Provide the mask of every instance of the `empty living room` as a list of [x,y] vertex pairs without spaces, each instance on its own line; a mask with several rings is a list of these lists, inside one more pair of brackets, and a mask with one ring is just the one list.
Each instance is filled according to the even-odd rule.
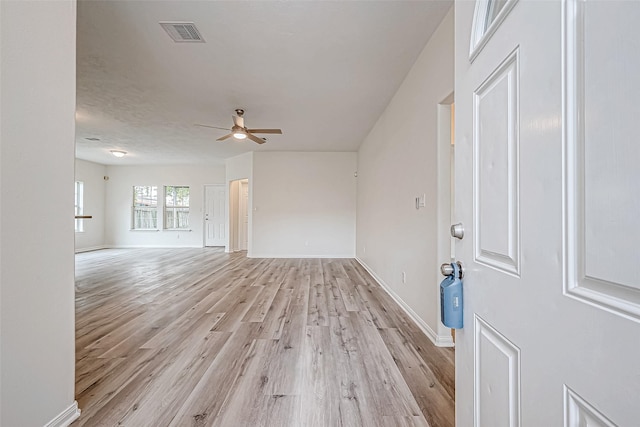
[[640,417],[640,341],[640,264],[637,259],[639,189],[636,94],[640,91],[639,2],[586,0],[370,0],[352,1],[84,0],[0,0],[0,427],[178,426],[263,427],[403,427],[636,426]]

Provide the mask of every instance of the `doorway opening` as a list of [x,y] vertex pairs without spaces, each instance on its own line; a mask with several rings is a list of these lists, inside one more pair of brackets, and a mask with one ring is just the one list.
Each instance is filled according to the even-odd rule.
[[248,250],[248,243],[249,235],[248,231],[249,213],[249,183],[248,179],[235,180],[230,182],[229,191],[229,252],[244,251]]

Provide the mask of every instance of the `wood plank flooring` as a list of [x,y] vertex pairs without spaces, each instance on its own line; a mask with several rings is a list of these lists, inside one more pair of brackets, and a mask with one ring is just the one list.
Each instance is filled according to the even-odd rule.
[[327,427],[454,426],[454,373],[453,350],[434,347],[430,341],[354,259],[250,259],[239,253],[227,254],[217,248],[196,249],[146,249],[104,250],[76,255],[76,397],[83,414],[72,426],[224,426]]

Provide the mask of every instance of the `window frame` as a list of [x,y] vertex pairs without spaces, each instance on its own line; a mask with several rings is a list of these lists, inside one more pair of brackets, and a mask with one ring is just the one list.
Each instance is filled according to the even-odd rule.
[[[84,209],[84,181],[74,181],[74,216],[78,216],[83,215]],[[75,232],[80,233],[84,232],[84,223],[83,219],[75,218]]]
[[[148,230],[155,231],[159,230],[158,223],[158,186],[152,185],[134,185],[132,188],[131,222],[131,230],[139,230],[143,231]],[[151,212],[151,218],[152,222],[151,227],[136,227],[136,211],[145,212]],[[143,191],[142,199],[144,199],[144,194],[146,193],[148,199],[152,202],[148,204],[137,203],[138,188],[148,188],[148,191]],[[153,197],[155,191],[155,201]]]
[[499,27],[518,1],[519,0],[506,0],[498,11],[494,10],[497,2],[501,0],[476,0],[470,42],[469,61],[472,63]]
[[[163,220],[165,230],[190,230],[190,197],[191,195],[190,186],[186,185],[166,185],[164,188],[164,197]],[[187,189],[186,205],[179,205],[174,201],[178,200],[177,193],[177,189],[182,189]],[[179,224],[177,212],[186,212],[186,221],[187,223],[185,227],[178,227]],[[173,204],[168,203],[169,194],[168,193],[169,189],[172,189],[172,195]],[[169,210],[173,212],[172,218],[173,218],[172,224],[169,224],[168,215]]]

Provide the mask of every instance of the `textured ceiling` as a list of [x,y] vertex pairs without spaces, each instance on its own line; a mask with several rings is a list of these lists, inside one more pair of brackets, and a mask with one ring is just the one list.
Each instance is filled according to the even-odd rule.
[[[225,1],[79,0],[78,5],[77,65],[77,115],[76,150],[78,158],[105,164],[178,164],[223,162],[225,158],[249,151],[356,151],[402,81],[430,36],[451,6],[451,1]],[[250,128],[281,128],[284,135],[266,135],[268,142],[260,146],[248,140],[215,142],[226,131],[193,126],[197,123],[230,128],[234,108],[245,108],[245,125]],[[206,43],[175,43],[159,25],[159,21],[188,21],[196,24]],[[117,159],[108,153],[113,149],[128,151],[127,157]]]

